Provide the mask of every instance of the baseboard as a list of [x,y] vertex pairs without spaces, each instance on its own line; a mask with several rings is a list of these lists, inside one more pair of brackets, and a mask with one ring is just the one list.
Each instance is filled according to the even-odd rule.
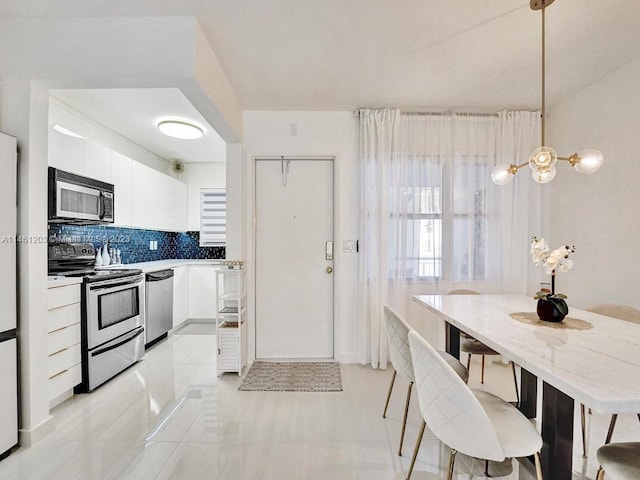
[[50,416],[43,422],[31,429],[19,429],[19,442],[21,447],[30,447],[47,436],[55,430],[54,416]]
[[190,318],[186,320],[180,325],[184,325],[192,323],[205,324],[214,324],[215,326],[216,319],[214,318]]
[[168,335],[172,335],[179,330],[184,327],[191,324],[202,324],[215,325],[216,319],[214,318],[190,318],[188,319],[169,330]]
[[360,363],[357,359],[357,355],[353,352],[342,352],[336,360],[343,364],[355,364]]

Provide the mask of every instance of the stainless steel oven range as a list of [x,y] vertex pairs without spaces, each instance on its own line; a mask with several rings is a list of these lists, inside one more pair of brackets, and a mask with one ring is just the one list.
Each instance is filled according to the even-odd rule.
[[93,390],[142,358],[144,354],[144,279],[141,270],[116,268],[95,270],[93,266],[95,251],[91,244],[69,243],[49,244],[49,275],[78,276],[83,278],[82,289],[82,319],[81,323],[82,339],[82,384],[75,390],[85,392]]

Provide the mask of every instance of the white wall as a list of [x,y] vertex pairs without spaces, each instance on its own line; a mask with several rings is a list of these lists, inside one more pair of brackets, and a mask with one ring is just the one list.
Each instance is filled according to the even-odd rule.
[[565,163],[558,166],[557,176],[552,185],[551,206],[551,241],[553,245],[566,243],[575,244],[574,267],[569,273],[559,275],[555,289],[569,296],[568,303],[577,307],[586,307],[598,303],[625,303],[640,309],[640,298],[637,292],[637,281],[640,264],[640,229],[638,225],[637,193],[640,182],[640,152],[637,139],[640,128],[640,97],[638,93],[638,79],[640,75],[640,60],[636,60],[551,108],[549,120],[549,142],[563,156],[584,148],[597,148],[604,153],[605,163],[599,172],[588,176],[577,173]]
[[225,251],[227,259],[246,259],[245,229],[246,225],[245,204],[246,206],[243,160],[243,145],[240,143],[227,143],[227,150],[226,166],[227,210],[227,242]]
[[[357,160],[357,124],[351,112],[262,112],[250,111],[244,113],[245,184],[246,220],[246,259],[248,263],[248,298],[252,299],[254,282],[253,255],[254,236],[253,227],[255,180],[254,158],[262,156],[330,156],[335,158],[335,231],[334,235],[335,247],[334,279],[335,349],[336,359],[344,363],[356,362],[356,334],[357,254],[342,252],[343,239],[358,239],[358,210],[359,188]],[[249,357],[253,358],[255,351],[255,331],[254,306],[252,302],[248,305],[249,317]]]
[[20,399],[21,419],[20,444],[28,446],[52,431],[53,424],[49,421],[47,351],[47,297],[47,138],[48,90],[43,83],[24,79],[9,78],[2,81],[2,105],[1,119],[2,130],[18,138],[18,235],[31,240],[18,243],[18,261],[19,315],[18,324],[20,379]]

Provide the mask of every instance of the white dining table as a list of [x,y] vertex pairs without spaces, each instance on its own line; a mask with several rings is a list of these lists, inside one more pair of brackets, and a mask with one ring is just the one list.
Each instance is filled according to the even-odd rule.
[[580,402],[599,413],[640,413],[640,325],[570,307],[569,316],[579,328],[568,328],[571,322],[555,325],[542,322],[531,324],[514,319],[510,314],[535,312],[536,301],[525,295],[417,295],[412,298],[445,322],[446,332],[446,351],[459,358],[460,329],[521,366],[521,400],[519,408],[528,418],[537,418],[537,379],[542,380],[542,435],[544,442],[542,461],[545,480],[571,480],[572,474],[574,401]]

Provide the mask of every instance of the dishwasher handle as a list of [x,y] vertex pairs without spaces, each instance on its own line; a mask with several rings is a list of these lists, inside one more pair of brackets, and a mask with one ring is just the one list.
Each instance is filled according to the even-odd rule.
[[164,270],[153,272],[147,273],[145,277],[147,282],[151,282],[162,281],[173,277],[175,272],[171,269],[166,269],[168,270]]

